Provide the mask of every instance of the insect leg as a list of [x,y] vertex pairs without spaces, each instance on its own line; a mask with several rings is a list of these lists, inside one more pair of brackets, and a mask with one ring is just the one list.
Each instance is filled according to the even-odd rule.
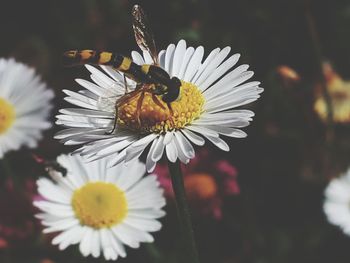
[[136,91],[133,91],[129,93],[126,94],[118,100],[117,101],[116,103],[117,107],[120,106],[120,105],[125,103],[129,100],[135,97],[135,95],[136,97],[139,91],[138,90],[134,90]]
[[144,99],[145,91],[142,91],[139,98],[137,103],[136,114],[136,119],[139,126],[140,127],[141,127],[140,112],[141,112],[142,104]]
[[124,80],[125,89],[125,93],[128,93],[128,89],[127,82],[125,74],[123,74]]
[[105,132],[105,135],[111,135],[115,130],[117,125],[117,121],[118,117],[116,112],[115,117],[113,125],[113,129],[111,131],[107,132]]
[[162,104],[155,94],[153,92],[152,94],[152,99],[154,103],[163,109],[165,109],[164,105],[162,105]]
[[127,102],[129,100],[136,96],[138,93],[138,91],[134,91],[125,95],[116,102],[115,111],[115,117],[112,131],[108,132],[106,132],[106,135],[110,135],[111,134],[115,131],[117,123],[118,115],[118,109],[119,105],[120,105]]
[[169,102],[168,101],[167,106],[169,110],[171,115],[173,115],[174,112],[173,111],[172,106],[171,108],[171,103]]

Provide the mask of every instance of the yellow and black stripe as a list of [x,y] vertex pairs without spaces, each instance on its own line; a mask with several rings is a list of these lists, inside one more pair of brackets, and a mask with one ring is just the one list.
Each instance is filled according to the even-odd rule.
[[149,83],[150,79],[146,72],[142,71],[140,66],[135,63],[129,58],[122,55],[116,53],[95,51],[96,50],[72,50],[64,53],[64,59],[63,63],[67,66],[72,66],[84,64],[103,65],[108,65],[126,74],[133,79],[138,82]]
[[133,62],[131,59],[117,53],[103,52],[91,50],[72,50],[64,53],[64,65],[71,66],[84,64],[103,65],[108,65],[124,73],[129,77],[138,83],[153,84],[160,84],[158,87],[159,92],[165,102],[171,102],[178,99],[181,82],[178,78],[175,77],[171,78],[167,72],[159,66],[146,64],[141,66]]

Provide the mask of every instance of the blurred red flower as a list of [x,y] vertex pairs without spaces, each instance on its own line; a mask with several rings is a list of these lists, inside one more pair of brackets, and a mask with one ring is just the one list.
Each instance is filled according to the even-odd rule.
[[[182,169],[184,176],[184,181],[188,199],[191,205],[198,212],[205,215],[210,215],[217,219],[222,219],[222,205],[224,196],[238,195],[240,191],[237,179],[237,169],[226,160],[213,160],[213,157],[205,150],[201,150],[190,163],[186,165],[182,165]],[[174,194],[172,188],[171,179],[168,172],[167,164],[159,163],[154,172],[157,175],[162,186],[165,190],[165,195],[169,198],[174,198]]]
[[34,218],[35,209],[32,204],[32,201],[35,194],[35,185],[34,181],[29,179],[25,181],[23,185],[22,184],[15,187],[12,180],[8,179],[1,188],[0,193],[0,249],[4,249],[10,247],[15,247],[28,244],[28,242],[32,242],[35,233],[39,233],[38,228],[39,227]]

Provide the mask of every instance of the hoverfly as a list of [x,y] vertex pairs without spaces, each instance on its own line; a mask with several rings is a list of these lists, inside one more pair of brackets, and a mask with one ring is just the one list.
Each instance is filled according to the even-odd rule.
[[110,66],[114,69],[124,73],[124,75],[133,80],[137,83],[135,90],[128,92],[127,89],[125,94],[117,100],[115,104],[116,116],[114,125],[111,134],[115,130],[117,117],[118,108],[132,99],[139,95],[136,112],[136,119],[140,125],[140,113],[145,93],[150,93],[155,104],[164,109],[165,108],[156,95],[160,96],[162,101],[165,102],[170,112],[172,113],[171,102],[176,101],[180,93],[181,81],[176,77],[171,78],[167,72],[159,66],[158,55],[152,32],[145,14],[140,5],[135,5],[132,10],[133,22],[133,28],[136,41],[141,50],[149,53],[153,60],[153,64],[149,64],[139,65],[135,63],[129,58],[117,53],[103,52],[92,50],[72,50],[64,53],[64,64],[71,66],[85,64],[102,65],[106,65]]

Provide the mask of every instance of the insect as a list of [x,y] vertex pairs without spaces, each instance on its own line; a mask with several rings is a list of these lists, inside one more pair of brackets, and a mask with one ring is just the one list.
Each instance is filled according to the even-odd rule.
[[149,64],[139,65],[135,63],[129,58],[117,53],[103,52],[92,50],[72,50],[64,53],[64,63],[71,66],[84,64],[103,65],[108,65],[119,71],[125,73],[123,74],[137,83],[135,90],[128,92],[126,86],[126,93],[115,102],[116,117],[112,132],[115,130],[117,117],[118,108],[132,99],[139,95],[136,111],[136,119],[140,125],[140,113],[145,93],[150,93],[155,104],[164,109],[165,108],[156,95],[160,96],[161,100],[165,103],[172,114],[171,102],[177,100],[180,93],[181,81],[176,77],[171,78],[167,72],[159,66],[157,51],[152,32],[145,14],[139,5],[135,5],[132,10],[133,22],[133,28],[136,41],[141,50],[150,54],[154,64]]
[[56,171],[57,172],[62,173],[60,174],[64,177],[66,176],[68,172],[67,169],[57,162],[55,161],[49,161],[37,155],[33,155],[34,160],[39,164],[44,166],[47,173],[50,174]]

